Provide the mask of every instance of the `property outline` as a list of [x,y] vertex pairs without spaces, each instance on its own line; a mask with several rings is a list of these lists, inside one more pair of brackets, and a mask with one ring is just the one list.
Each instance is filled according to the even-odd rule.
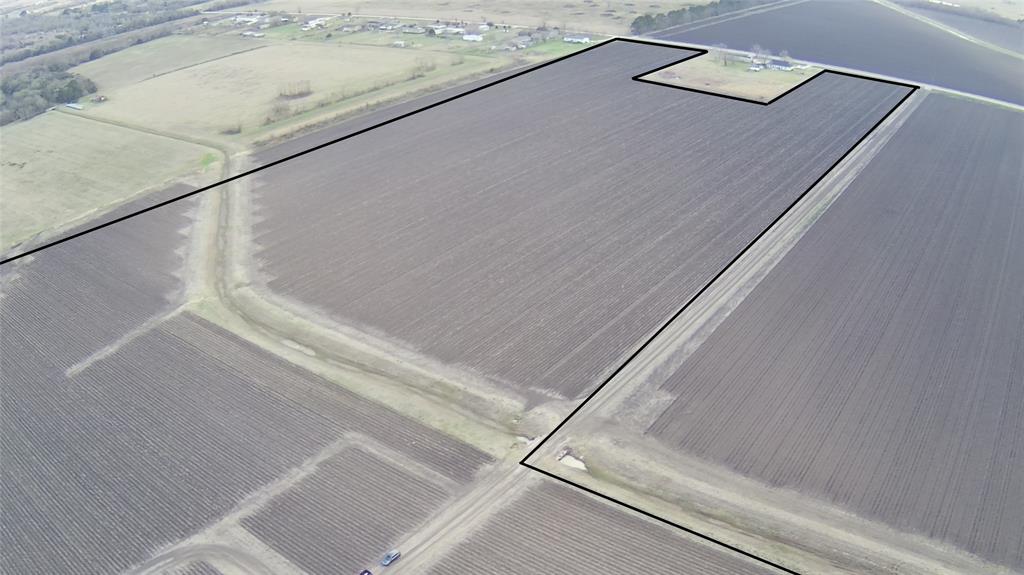
[[632,80],[653,85],[676,89],[707,95],[720,97],[737,101],[765,106],[769,105],[782,98],[828,71],[823,69],[767,101],[762,101],[711,91],[676,85],[655,80],[645,79],[644,77],[687,61],[708,54],[708,50],[700,49],[699,53],[695,54],[645,72],[632,76]]
[[[742,549],[699,532],[675,522],[535,466],[527,461],[632,361],[724,274],[813,189],[919,89],[918,85],[845,72],[825,69],[807,80],[815,78],[826,72],[856,78],[886,83],[909,88],[908,92],[787,207],[708,281],[679,309],[663,323],[563,420],[522,458],[519,464],[539,473],[660,522],[679,529],[689,534],[792,575],[801,575],[800,573]],[[760,102],[678,86],[670,86],[633,77],[637,81],[763,105],[768,105],[807,83],[803,82],[768,102]],[[673,65],[696,56],[691,56],[668,65]],[[624,40],[643,43],[648,42],[629,39]],[[665,46],[659,43],[650,43],[656,45]]]
[[918,85],[853,73],[825,69],[767,102],[645,80],[640,77],[708,53],[707,49],[660,41],[642,40],[634,38],[612,37],[581,50],[523,69],[504,77],[396,116],[221,180],[88,228],[67,235],[0,260],[0,267],[41,251],[175,202],[182,200],[332,145],[447,103],[490,87],[614,42],[624,42],[690,51],[694,53],[664,66],[633,76],[630,80],[760,105],[770,105],[785,96],[826,72],[834,74],[909,88],[908,92],[892,107],[805,190],[744,247],[673,314],[644,341],[556,426],[518,462],[526,468],[667,525],[674,527],[700,539],[791,575],[801,574],[767,559],[644,510],[530,464],[528,460],[613,379],[774,226],[921,87]]

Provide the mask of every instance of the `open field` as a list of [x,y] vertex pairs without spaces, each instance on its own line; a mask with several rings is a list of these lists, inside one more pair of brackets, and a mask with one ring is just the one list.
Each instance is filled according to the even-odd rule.
[[449,552],[430,573],[464,575],[478,574],[499,575],[517,575],[525,573],[632,573],[689,575],[720,574],[768,574],[780,572],[690,537],[675,529],[652,522],[630,512],[603,502],[572,488],[545,480],[499,512],[486,524]]
[[260,173],[256,190],[255,256],[271,290],[340,321],[448,364],[465,367],[505,386],[573,399],[594,386],[649,333],[703,285],[902,98],[908,88],[827,73],[769,107],[630,81],[631,76],[685,57],[684,50],[617,41],[291,161],[287,165]]
[[675,399],[647,432],[667,444],[775,486],[798,490],[897,528],[947,542],[990,561],[1019,569],[1024,565],[1024,499],[1024,469],[1015,457],[1024,443],[1021,327],[1024,323],[1024,262],[1018,251],[1024,240],[1024,196],[1019,152],[1024,144],[1024,115],[934,94],[929,96],[893,139],[769,275],[661,387]]
[[342,14],[349,13],[381,17],[417,18],[432,21],[439,19],[443,21],[464,21],[469,23],[492,22],[499,24],[534,27],[545,25],[567,30],[616,35],[628,34],[632,20],[646,12],[662,12],[696,4],[707,4],[706,0],[679,1],[671,0],[654,2],[641,0],[632,1],[612,0],[571,0],[560,2],[541,0],[451,0],[439,3],[427,3],[410,0],[384,0],[371,3],[349,0],[271,0],[253,5],[258,10],[293,12],[299,10],[306,14]]
[[[453,66],[450,57],[437,62],[428,55],[411,50],[345,45],[298,43],[276,43],[266,47],[193,66],[110,91],[108,102],[87,107],[87,113],[98,117],[122,120],[169,132],[215,138],[234,128],[240,128],[243,136],[261,129],[266,124],[289,118],[298,110],[332,104],[339,100],[381,89],[388,85],[406,81],[423,62],[436,67],[434,73],[457,74],[478,72],[482,65],[470,59],[458,66]],[[304,95],[288,96],[289,89],[301,94],[307,87],[310,93]]]
[[400,462],[388,462],[356,448],[346,450],[320,466],[315,474],[273,501],[261,511],[243,520],[242,525],[309,574],[357,573],[364,567],[374,564],[383,554],[396,546],[397,538],[424,520],[450,497],[444,490],[402,469]]
[[179,301],[187,203],[182,201],[65,243],[4,268],[0,317],[3,342],[0,420],[4,464],[0,470],[0,505],[5,510],[0,539],[0,571],[14,573],[112,573],[147,559],[157,549],[188,537],[236,506],[239,501],[353,431],[400,454],[390,464],[404,467],[409,461],[454,485],[469,482],[489,457],[287,364],[186,313],[145,329],[147,318],[166,314]]
[[[14,365],[5,360],[3,430],[5,462],[0,495],[5,509],[2,566],[5,573],[111,573],[143,560],[158,548],[187,537],[231,510],[241,499],[304,461],[349,430],[360,432],[452,479],[466,482],[487,459],[483,454],[454,442],[256,350],[220,330],[183,315],[131,341],[114,354],[65,379],[60,371],[25,365],[33,357],[20,352]],[[339,492],[369,493],[364,483],[334,483]],[[32,334],[5,331],[5,346],[17,345],[17,340]],[[385,502],[366,499],[374,507]]]
[[711,45],[723,43],[732,48],[747,50],[755,43],[776,53],[786,49],[794,58],[823,64],[847,67],[935,85],[1018,104],[1024,104],[1024,78],[1020,59],[982,47],[878,4],[868,1],[846,2],[810,1],[683,32],[654,35],[668,40]]
[[109,95],[110,92],[162,75],[241,52],[262,48],[266,46],[268,42],[231,35],[209,36],[188,34],[170,36],[143,43],[132,47],[74,67],[71,71],[87,77],[96,83],[99,94]]
[[820,68],[811,67],[786,71],[780,70],[763,69],[756,72],[748,70],[751,63],[729,60],[725,63],[711,54],[706,54],[643,76],[638,79],[669,85],[694,89],[763,102],[768,102],[806,81],[819,72]]
[[104,125],[73,119],[67,114],[48,114],[4,128],[2,178],[1,251],[41,233],[56,237],[65,233],[61,227],[90,219],[117,206],[131,196],[151,194],[179,177],[199,186],[221,177],[220,151],[206,146],[235,150],[279,142],[299,133],[365,114],[374,109],[436,92],[513,66],[551,58],[576,50],[580,46],[553,40],[515,54],[474,47],[463,41],[398,49],[390,46],[392,33],[364,38],[383,42],[377,46],[349,35],[330,41],[310,36],[300,43],[242,37],[234,30],[176,35],[137,45],[79,66],[72,70],[96,81],[106,102],[81,101],[86,110],[77,114],[111,123]]
[[192,202],[186,199],[151,213],[149,217],[129,219],[118,225],[47,250],[46,257],[29,257],[0,268],[1,293],[0,310],[4,393],[7,397],[8,375],[42,366],[59,371],[66,370],[145,323],[149,318],[167,313],[180,303],[184,286],[181,276]]
[[220,178],[219,157],[214,149],[92,121],[54,110],[23,122],[5,126],[0,148],[0,251],[4,251],[40,232],[48,232],[73,223],[84,221],[148,189],[157,190],[176,180],[188,180],[194,183],[208,183]]

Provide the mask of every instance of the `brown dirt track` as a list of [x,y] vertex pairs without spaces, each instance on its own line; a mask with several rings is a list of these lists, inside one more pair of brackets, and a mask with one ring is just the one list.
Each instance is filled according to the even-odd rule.
[[572,488],[546,480],[531,489],[498,514],[487,524],[449,552],[429,574],[480,575],[515,575],[527,573],[628,573],[698,575],[711,573],[725,575],[754,575],[780,573],[771,568],[683,536],[676,530],[646,520],[622,509],[614,507]]

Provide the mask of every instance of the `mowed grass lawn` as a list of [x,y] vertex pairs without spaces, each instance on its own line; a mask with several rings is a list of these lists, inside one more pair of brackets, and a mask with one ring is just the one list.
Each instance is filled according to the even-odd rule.
[[[416,69],[426,63],[437,68],[454,68],[450,56],[400,48],[343,45],[306,42],[280,42],[258,49],[195,65],[106,92],[109,102],[87,106],[87,114],[131,123],[153,129],[202,138],[223,138],[235,128],[241,128],[243,137],[270,124],[290,118],[298,111],[331,105],[343,99],[360,95],[408,80]],[[283,97],[288,90],[301,92],[306,84],[312,93],[299,97]]]
[[5,126],[0,144],[0,250],[5,250],[43,231],[50,231],[84,220],[94,214],[111,209],[139,192],[168,184],[183,176],[191,176],[195,183],[215,181],[220,174],[219,163],[211,163],[211,159],[219,157],[213,149],[109,125],[54,110],[26,121]]

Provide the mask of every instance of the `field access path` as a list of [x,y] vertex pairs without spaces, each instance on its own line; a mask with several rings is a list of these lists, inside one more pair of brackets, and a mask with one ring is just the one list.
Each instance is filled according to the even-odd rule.
[[[981,572],[988,568],[911,536],[897,536],[885,525],[857,519],[829,507],[797,497],[783,496],[692,458],[685,459],[652,443],[635,441],[665,406],[659,385],[666,375],[678,369],[748,296],[864,170],[925,100],[930,91],[920,90],[895,111],[777,223],[659,333],[607,383],[587,399],[524,460],[524,464],[548,476],[642,511],[659,510],[661,520],[681,524],[759,554],[758,547],[770,539],[775,556],[785,557],[784,565],[800,573],[822,572],[844,564],[852,572],[873,572],[897,564],[909,573],[953,573],[964,570]],[[567,448],[594,453],[593,464],[600,466],[612,457],[648,470],[651,477],[632,476],[628,470],[602,468],[600,477],[568,467],[558,460]],[[699,504],[676,510],[661,499],[666,493]],[[621,473],[631,475],[624,481],[633,487],[626,489],[611,477]],[[680,491],[666,492],[666,483],[675,484]],[[851,562],[852,557],[872,558],[861,563]],[[618,449],[609,448],[609,441],[622,446]]]
[[[443,541],[456,542],[461,539],[470,525],[475,525],[491,513],[499,496],[509,493],[515,484],[515,478],[523,475],[521,469],[505,464],[457,502],[449,511],[433,519],[419,531],[411,534],[404,544],[408,549],[416,549],[416,559],[407,556],[407,567],[396,567],[396,569],[422,569],[436,560],[436,552],[432,548],[447,548]],[[249,278],[261,271],[266,274],[266,270],[258,270],[253,265],[253,255],[245,253],[258,243],[245,236],[250,227],[235,217],[244,217],[251,211],[241,205],[250,201],[250,193],[240,194],[230,194],[225,205],[228,212],[228,235],[219,243],[230,246],[232,242],[243,242],[247,245],[239,250],[239,255],[231,256],[227,262],[222,262],[216,267],[228,269],[226,273],[221,272],[221,276],[229,278],[227,283],[232,286],[250,286],[253,282]],[[241,306],[251,306],[257,298],[266,301],[267,292],[282,291],[279,286],[272,286],[272,290],[254,291],[248,295],[238,296],[242,292],[221,289],[221,298],[225,300],[234,299],[235,312],[244,309],[237,304],[244,301]],[[846,182],[855,175],[857,166],[878,149],[879,143],[865,151],[861,148],[856,148],[857,152],[850,155],[851,161],[832,176],[831,182],[843,176]],[[278,325],[286,329],[278,331],[278,327],[270,328],[281,337],[314,351],[312,355],[320,356],[322,347],[311,344],[310,338],[304,337],[300,330],[289,329],[283,324]],[[315,206],[331,214],[330,209],[315,201],[306,202],[289,195],[288,200],[291,209]],[[339,282],[359,277],[359,271],[351,271],[348,277],[332,276],[331,281],[334,290],[340,290]],[[313,184],[301,180],[291,182],[288,188],[300,190],[315,189]],[[818,213],[824,207],[814,204],[797,203],[803,211]],[[261,206],[261,221],[273,221],[273,213],[265,206]],[[890,107],[886,107],[889,113],[897,109],[911,92],[906,90],[903,100],[894,99]],[[305,311],[299,306],[291,309],[299,315],[305,315],[309,319],[315,314],[311,311]],[[260,322],[259,314],[242,311],[250,322]],[[334,245],[345,245],[347,250],[360,251],[345,242],[334,242]],[[330,264],[329,269],[341,269],[350,270],[350,266]],[[318,253],[318,249],[309,248],[298,251],[301,254]],[[456,522],[467,525],[465,529],[453,529],[450,524]],[[277,246],[278,242],[260,238],[259,243]],[[364,154],[355,149],[351,155],[357,159]],[[806,221],[798,220],[796,227],[810,225]],[[365,185],[366,189],[387,189],[379,186]],[[865,126],[865,135],[875,129]],[[506,471],[512,474],[510,478],[502,477]],[[342,226],[340,222],[334,221],[334,228]],[[354,174],[356,170],[346,170],[345,174]],[[268,257],[260,253],[260,259],[266,261]],[[309,174],[313,172],[300,169],[300,173]],[[308,232],[308,236],[317,237],[316,233]],[[261,182],[259,186],[266,187],[266,182]],[[829,198],[834,199],[837,190]],[[791,104],[787,99],[781,102]],[[387,147],[387,141],[380,144]],[[313,223],[307,218],[307,225]],[[754,555],[747,552],[748,557]],[[343,359],[343,353],[338,359]],[[264,323],[263,328],[269,327]],[[357,205],[362,202],[353,202]]]
[[[552,456],[555,444],[537,444],[536,437],[554,434],[585,405],[574,400],[598,397],[600,374],[623,372],[643,349],[661,350],[660,333],[680,329],[664,317],[692,292],[691,302],[720,288],[717,282],[736,262],[736,249],[777,261],[913,108],[905,106],[915,88],[848,74],[828,73],[768,107],[751,108],[725,98],[649,86],[629,80],[632,75],[701,51],[622,39],[572,55],[577,68],[565,65],[505,76],[522,80],[480,92],[481,87],[255,168],[253,158],[223,150],[225,181],[193,199],[180,306],[123,334],[122,340],[67,369],[73,377],[95,370],[148,336],[166,337],[186,323],[208,324],[361,397],[474,449],[478,460],[490,459],[465,487],[448,486],[447,506],[398,538],[409,555],[394,569],[411,573],[429,569],[474,531],[536,484],[554,481],[548,472],[527,463],[528,452]],[[495,348],[463,363],[484,362],[477,371],[450,368],[458,362],[428,351],[420,356],[345,324],[346,315],[332,316],[330,305],[359,300],[342,296],[323,305],[306,297],[316,286],[282,289],[294,277],[321,279],[335,293],[366,276],[388,274],[407,266],[367,266],[371,258],[300,268],[317,249],[294,250],[310,240],[339,245],[326,234],[335,229],[355,234],[346,248],[360,256],[360,226],[379,226],[366,252],[389,240],[396,253],[416,256],[410,248],[456,239],[461,243],[436,265],[468,262],[468,272],[485,274],[458,288],[468,294],[509,287],[519,280],[550,275],[526,266],[529,253],[563,249],[554,269],[586,270],[588,286],[552,275],[558,286],[526,285],[519,292],[497,292],[493,302],[453,311],[438,328],[431,317],[418,318],[418,329],[432,337],[456,331],[453,316],[482,317],[482,305],[490,306],[486,321],[498,322],[502,298],[515,299],[534,315],[508,330],[479,325],[461,326],[461,336],[476,346],[487,337]],[[387,170],[349,169],[342,162],[366,162],[366,155],[392,155],[409,163],[421,186],[398,190],[418,195],[372,193],[361,202],[336,194],[302,199],[341,179],[337,173],[298,169],[300,177],[320,179],[272,185],[271,171],[255,173],[288,160],[295,169],[322,161],[332,143],[332,171],[369,177],[363,190],[392,190],[371,178],[387,177]],[[291,572],[300,568],[244,530],[216,522],[192,539],[185,539],[137,567],[138,572],[194,561],[205,550],[214,558],[233,536],[249,551],[230,560],[239,567],[255,560]],[[697,306],[708,317],[732,308],[770,267],[762,263],[741,266],[717,298]],[[763,568],[794,572],[767,559],[773,547],[737,546],[685,527],[688,541],[759,560]],[[448,286],[420,281],[420,256],[411,274],[374,291],[414,304],[406,287],[444,299]],[[411,141],[409,130],[430,143],[449,132],[466,134],[468,150],[451,170],[440,161],[453,154]],[[307,473],[337,454],[333,444],[254,494],[291,494],[287,478]],[[412,214],[384,207],[339,226],[338,198],[344,208],[383,202],[420,201]],[[271,243],[276,208],[302,233]],[[626,204],[610,175],[621,168],[639,185]],[[541,200],[510,223],[503,203],[523,198]],[[503,266],[496,256],[480,259],[468,249],[477,244],[519,257]],[[516,119],[500,122],[490,114],[518,94]],[[628,390],[615,386],[589,410],[610,409]],[[493,218],[523,227],[489,239],[487,227]],[[779,159],[758,173],[740,170],[761,153]],[[751,129],[765,135],[741,155],[734,148]],[[446,218],[463,215],[463,229],[432,225],[428,217]],[[529,309],[529,297],[542,297],[562,315]],[[739,179],[734,195],[719,193],[726,176]],[[295,274],[273,273],[274,257],[279,265],[300,265]],[[575,245],[589,228],[607,235]],[[570,346],[539,357],[548,341]],[[546,162],[565,168],[541,174],[533,168]],[[583,207],[597,207],[592,219],[576,221]],[[532,365],[547,362],[545,377],[532,377]],[[640,144],[657,135],[667,145],[656,148]],[[682,528],[678,523],[641,512],[647,519]],[[486,361],[513,358],[497,372]],[[526,229],[528,240],[516,244],[511,234]],[[549,117],[529,114],[538,110],[563,120],[554,127]],[[713,251],[679,249],[690,245],[717,246]],[[625,283],[645,292],[640,303]],[[568,112],[582,110],[586,118],[574,122]],[[464,189],[480,195],[462,198],[451,195]],[[359,145],[340,142],[364,133]],[[692,189],[679,190],[678,182],[693,180]],[[713,224],[736,219],[726,231]],[[508,163],[525,158],[536,161],[525,166]],[[622,100],[636,105],[620,115]],[[363,310],[391,309],[372,303]],[[535,214],[539,229],[527,229]],[[594,497],[617,500],[585,488]],[[492,275],[512,271],[507,280]],[[677,270],[697,270],[683,278]],[[390,326],[384,333],[406,333]]]

